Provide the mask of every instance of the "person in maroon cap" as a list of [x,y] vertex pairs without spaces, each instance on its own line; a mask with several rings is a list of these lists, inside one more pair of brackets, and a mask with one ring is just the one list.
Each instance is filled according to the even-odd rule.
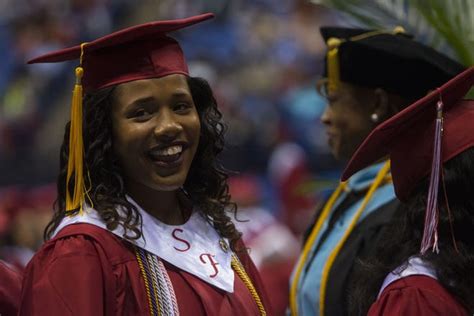
[[374,129],[354,154],[343,173],[342,180],[348,179],[351,175],[372,162],[390,156],[394,189],[397,196],[402,202],[400,217],[393,221],[391,226],[384,236],[373,259],[362,262],[358,268],[366,271],[358,280],[354,293],[351,315],[449,315],[472,315],[474,311],[474,275],[472,271],[474,264],[474,240],[472,236],[474,223],[474,100],[464,98],[474,83],[474,67],[467,70]]
[[269,315],[269,306],[256,269],[227,213],[235,209],[228,194],[227,175],[216,159],[224,144],[221,116],[211,89],[205,80],[189,76],[184,56],[178,42],[167,33],[213,18],[211,13],[185,19],[147,23],[116,32],[91,42],[35,58],[29,63],[59,62],[79,58],[71,112],[71,121],[67,125],[61,152],[60,172],[58,180],[58,201],[53,218],[45,232],[46,242],[27,267],[23,284],[20,315]]

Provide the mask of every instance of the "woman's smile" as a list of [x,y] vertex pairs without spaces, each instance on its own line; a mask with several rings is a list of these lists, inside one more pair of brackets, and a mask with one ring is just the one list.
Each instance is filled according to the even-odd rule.
[[183,160],[183,154],[186,150],[188,146],[184,143],[180,142],[181,143],[174,143],[169,145],[163,146],[157,146],[148,151],[147,154],[151,161],[157,166],[161,168],[173,169],[178,167],[182,164]]

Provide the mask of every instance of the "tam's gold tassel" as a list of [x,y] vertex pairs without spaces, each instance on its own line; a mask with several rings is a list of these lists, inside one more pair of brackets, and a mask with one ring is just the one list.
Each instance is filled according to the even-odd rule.
[[338,52],[339,46],[341,44],[341,40],[336,38],[329,38],[327,42],[328,47],[327,58],[327,63],[328,85],[328,92],[330,93],[336,91],[340,84],[340,72]]
[[[80,66],[75,69],[76,82],[73,92],[71,108],[71,118],[69,144],[69,152],[67,173],[66,186],[66,211],[73,211],[77,209],[82,213],[82,205],[84,198],[85,189],[83,167],[83,155],[84,151],[82,127],[82,104],[83,94],[82,79],[84,71],[82,67],[83,48],[85,44],[81,44],[81,51]],[[70,181],[72,176],[74,176],[73,196],[71,196],[69,189]]]

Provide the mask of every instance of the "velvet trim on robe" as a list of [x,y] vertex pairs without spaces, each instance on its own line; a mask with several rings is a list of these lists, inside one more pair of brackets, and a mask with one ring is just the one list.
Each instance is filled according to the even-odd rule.
[[[371,212],[356,225],[336,257],[328,275],[325,299],[325,315],[332,315],[343,316],[348,315],[348,300],[353,281],[358,278],[354,266],[357,259],[373,257],[385,230],[398,210],[399,201],[395,199],[392,186],[388,191],[389,184],[377,188],[372,199],[372,204],[381,199],[386,203],[377,203],[378,207],[373,208]],[[321,237],[322,242],[315,241],[317,245],[313,245],[314,251],[312,255],[308,256],[305,269],[310,269],[315,263],[316,256],[320,256],[320,247],[330,234],[342,227],[338,224],[341,220],[352,208],[363,200],[368,188],[383,164],[379,164],[368,168],[359,172],[358,177],[354,177],[347,183],[352,190],[348,193],[344,193],[340,203],[336,205],[331,213],[327,228]],[[302,290],[298,293],[299,311],[301,315],[313,315],[319,307],[319,289],[307,286],[306,297]],[[316,212],[314,219],[305,236],[305,243],[321,214],[324,204]],[[309,285],[315,275],[301,273],[300,283],[305,282]],[[317,304],[313,301],[317,299]]]
[[409,276],[391,283],[382,293],[380,297],[371,307],[367,316],[397,316],[401,315],[406,316],[465,316],[469,315],[466,309],[435,279],[425,276]]
[[[52,316],[67,315],[107,316],[118,315],[150,315],[144,282],[131,244],[103,229],[89,224],[74,224],[63,228],[55,238],[45,243],[26,268],[21,299],[20,315],[48,315]],[[168,263],[164,262],[176,294],[180,315],[260,315],[254,300],[240,278],[236,277],[234,282],[234,293],[225,292]],[[261,298],[266,309],[271,309],[257,271],[245,249],[241,242],[239,247],[245,250],[237,253],[249,276],[252,280]]]
[[22,276],[20,272],[9,266],[4,262],[0,260],[0,316],[16,316],[19,308],[20,296],[21,290]]

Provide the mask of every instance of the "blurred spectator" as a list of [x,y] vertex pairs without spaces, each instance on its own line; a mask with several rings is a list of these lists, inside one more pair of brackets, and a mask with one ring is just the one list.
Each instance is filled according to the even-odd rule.
[[22,277],[21,273],[6,263],[0,260],[0,310],[2,316],[16,316],[20,305],[20,300]]
[[[266,288],[270,290],[272,294],[271,299],[273,310],[276,315],[284,315],[288,300],[289,293],[287,285],[293,265],[299,252],[299,242],[287,226],[278,221],[262,204],[262,185],[258,177],[250,174],[237,176],[229,178],[229,186],[232,199],[238,206],[237,217],[234,221],[237,228],[242,234],[244,242],[249,249],[249,254],[259,270],[263,282]],[[276,291],[271,291],[271,289],[279,289]]]
[[300,237],[307,227],[311,220],[314,206],[316,203],[315,197],[307,191],[304,187],[310,184],[311,174],[308,165],[307,155],[300,145],[295,143],[287,142],[278,145],[274,150],[269,161],[268,168],[269,177],[276,189],[281,207],[279,214],[282,221],[285,222],[295,235]]
[[56,194],[54,185],[48,185],[30,189],[26,189],[18,187],[14,187],[2,190],[0,194],[0,232],[1,236],[0,243],[0,258],[20,269],[24,268],[43,241],[43,231],[50,219],[52,207]]

